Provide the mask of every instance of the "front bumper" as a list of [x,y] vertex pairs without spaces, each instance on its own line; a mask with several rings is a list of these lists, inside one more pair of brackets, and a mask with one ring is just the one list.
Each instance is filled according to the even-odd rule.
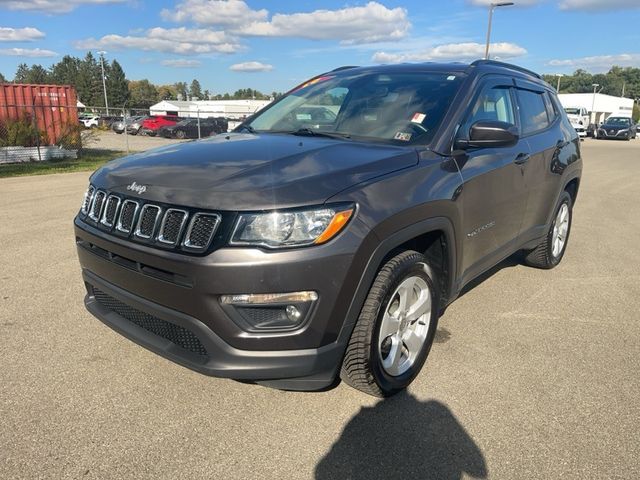
[[[328,244],[306,249],[270,252],[246,248],[221,248],[202,258],[155,249],[111,237],[77,219],[75,229],[78,254],[87,291],[85,302],[87,309],[105,324],[139,344],[179,364],[208,375],[253,381],[287,389],[316,390],[330,385],[336,378],[352,325],[345,321],[352,308],[352,301],[363,267],[353,262],[355,251],[370,232],[357,218],[348,229]],[[318,291],[319,298],[307,321],[297,330],[278,332],[247,332],[225,313],[219,302],[220,295],[231,294],[291,292],[302,290]],[[203,348],[188,349],[174,338],[175,326],[184,329],[183,333]],[[155,325],[151,329],[142,319]]]

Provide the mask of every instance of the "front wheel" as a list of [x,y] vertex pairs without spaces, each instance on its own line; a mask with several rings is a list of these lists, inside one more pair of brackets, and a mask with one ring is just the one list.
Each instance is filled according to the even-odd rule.
[[390,396],[406,388],[419,373],[428,355],[436,332],[439,310],[439,295],[434,285],[438,284],[435,274],[426,262],[424,255],[415,251],[405,251],[390,259],[379,272],[369,292],[349,342],[341,370],[341,378],[349,385],[365,393],[379,397]]
[[527,254],[524,261],[530,266],[545,269],[549,269],[553,268],[559,264],[565,252],[569,237],[571,227],[572,215],[572,201],[571,197],[567,191],[563,191],[558,205],[556,209],[555,217],[545,238],[536,248]]

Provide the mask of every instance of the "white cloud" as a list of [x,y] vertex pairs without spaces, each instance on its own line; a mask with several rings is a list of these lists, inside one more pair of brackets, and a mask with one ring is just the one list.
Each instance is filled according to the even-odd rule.
[[161,63],[162,65],[175,68],[193,68],[201,66],[202,62],[198,60],[188,59],[171,59],[167,60],[163,60]]
[[243,49],[236,39],[221,31],[214,31],[206,29],[189,29],[184,27],[169,29],[157,27],[146,31],[145,35],[139,36],[130,35],[124,36],[113,34],[104,36],[99,39],[91,38],[75,42],[75,47],[79,49],[112,49],[116,50],[131,49],[188,55],[218,53],[234,53]]
[[625,66],[638,67],[640,64],[640,53],[624,53],[622,54],[593,56],[571,59],[555,59],[548,62],[548,66],[578,68],[594,71],[607,71],[613,66]]
[[[377,52],[373,55],[372,60],[377,63],[392,63],[413,62],[467,60],[473,60],[484,57],[485,45],[473,42],[465,42],[463,43],[454,43],[441,45],[424,50],[415,52],[397,53],[389,53],[381,51]],[[490,47],[490,52],[493,57],[499,57],[503,59],[511,58],[525,55],[527,52],[524,48],[512,43],[504,42],[492,43]]]
[[179,22],[190,20],[198,24],[224,26],[230,33],[245,36],[292,37],[316,40],[337,40],[347,44],[376,42],[401,39],[406,36],[411,26],[406,9],[399,7],[391,9],[373,0],[362,6],[347,7],[335,10],[321,9],[306,13],[273,14],[270,19],[268,10],[253,10],[242,0],[183,0],[173,11],[167,10],[162,11],[163,18]]
[[253,10],[242,0],[184,0],[178,3],[173,11],[164,8],[161,12],[162,19],[178,22],[192,21],[202,25],[214,25],[235,26],[248,23],[265,21],[268,17],[268,11],[264,9],[260,10]]
[[0,27],[0,42],[15,42],[32,41],[38,39],[44,38],[45,34],[39,30],[35,28],[29,27],[22,28]]
[[82,5],[89,4],[99,4],[122,3],[127,0],[0,0],[0,8],[6,8],[10,10],[16,10],[35,11],[56,14],[69,12]]
[[[515,6],[530,6],[542,3],[543,0],[514,0]],[[471,5],[488,7],[492,3],[496,3],[496,0],[467,0]],[[506,8],[508,7],[503,7]]]
[[32,49],[20,48],[10,48],[8,49],[0,49],[0,56],[7,56],[30,57],[54,57],[60,55],[53,51],[44,49],[36,48]]
[[240,72],[265,72],[273,70],[273,65],[263,63],[255,61],[250,61],[232,65],[229,69],[233,71]]
[[631,9],[640,9],[640,0],[561,0],[559,4],[560,9],[565,10],[589,10],[593,11],[600,10],[605,11]]

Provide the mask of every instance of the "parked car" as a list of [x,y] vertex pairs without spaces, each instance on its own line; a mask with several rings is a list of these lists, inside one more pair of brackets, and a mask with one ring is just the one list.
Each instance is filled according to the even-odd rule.
[[150,118],[150,117],[146,115],[144,116],[138,117],[138,119],[133,121],[130,125],[127,126],[127,133],[131,135],[136,135],[141,132],[143,121]]
[[79,122],[86,128],[95,128],[99,126],[99,122],[100,118],[98,115],[93,115],[89,116],[86,116],[79,118]]
[[114,122],[115,123],[123,120],[122,116],[105,115],[101,115],[99,118],[99,125],[104,127],[111,128]]
[[171,115],[153,115],[144,120],[142,124],[142,128],[140,129],[140,133],[151,136],[155,136],[160,128],[168,126],[172,126],[179,122],[182,119],[180,117]]
[[[112,124],[111,128],[115,133],[120,134],[124,133],[126,124],[127,129],[127,133],[130,133],[129,128],[135,123],[147,117],[143,116],[131,116],[126,118],[126,122],[122,119]],[[137,135],[137,128],[136,133]],[[138,128],[139,130],[139,125]]]
[[631,118],[625,117],[609,117],[598,129],[597,134],[597,138],[602,139],[623,139],[628,141],[633,138],[636,138],[637,134],[636,126],[633,122]]
[[198,138],[205,137],[227,131],[228,124],[226,119],[220,117],[218,118],[206,118],[200,119],[199,125],[200,133],[200,137],[198,131],[198,119],[189,119],[183,120],[172,126],[163,127],[158,130],[158,135],[167,138],[177,138],[181,139],[190,138]]
[[[501,62],[480,59],[470,65],[429,63],[340,68],[311,79],[249,119],[233,132],[200,142],[187,142],[123,158],[94,172],[76,219],[74,240],[81,265],[87,309],[108,326],[150,350],[198,372],[292,390],[315,390],[329,387],[339,379],[370,395],[389,396],[407,387],[418,375],[434,342],[439,314],[476,278],[512,254],[523,250],[524,263],[547,270],[560,264],[567,247],[582,168],[580,141],[560,104],[554,89],[533,72]],[[294,112],[320,104],[335,106],[335,122],[317,127],[313,120]]]

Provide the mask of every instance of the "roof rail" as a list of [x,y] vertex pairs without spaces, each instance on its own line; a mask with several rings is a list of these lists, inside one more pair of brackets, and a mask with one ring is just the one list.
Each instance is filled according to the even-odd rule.
[[338,67],[330,71],[331,72],[335,72],[350,69],[354,68],[358,68],[358,66],[352,65],[349,65],[345,66]]
[[492,60],[485,59],[481,59],[473,62],[470,66],[490,65],[507,68],[525,73],[533,76],[539,79],[543,79],[541,75],[528,69],[509,63]]

